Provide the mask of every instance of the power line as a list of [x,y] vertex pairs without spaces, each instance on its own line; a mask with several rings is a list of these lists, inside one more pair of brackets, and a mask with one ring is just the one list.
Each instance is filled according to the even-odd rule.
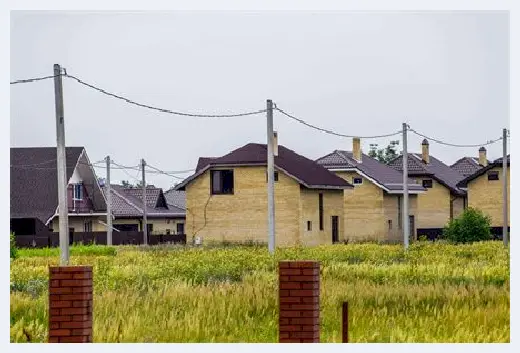
[[325,129],[311,124],[288,113],[281,109],[274,103],[274,109],[278,111],[284,115],[302,124],[319,131],[329,134],[342,137],[352,138],[356,137],[366,139],[377,138],[388,137],[398,135],[403,132],[399,131],[393,133],[381,135],[366,136],[352,135],[348,135],[340,133],[335,132],[331,130]]
[[192,117],[209,118],[225,118],[240,117],[265,113],[266,109],[261,110],[242,113],[232,114],[198,114],[175,111],[168,109],[160,108],[140,103],[134,101],[119,95],[112,93],[88,83],[72,75],[64,74],[64,76],[72,79],[85,86],[112,97],[126,102],[137,106],[161,112],[175,115]]
[[156,171],[160,174],[166,175],[177,179],[180,180],[184,180],[184,178],[180,177],[177,176],[163,171],[159,169],[148,164],[147,165],[148,167]]
[[431,137],[425,136],[427,135],[422,134],[411,128],[409,128],[409,132],[410,131],[417,135],[440,144],[449,146],[454,147],[478,147],[490,145],[495,143],[503,139],[503,137],[499,137],[499,138],[493,140],[489,140],[485,143],[477,144],[456,144],[445,142]]
[[33,78],[27,79],[22,79],[10,82],[11,85],[15,84],[26,83],[31,83],[37,81],[44,80],[56,77],[61,75],[49,75],[51,76],[46,76]]

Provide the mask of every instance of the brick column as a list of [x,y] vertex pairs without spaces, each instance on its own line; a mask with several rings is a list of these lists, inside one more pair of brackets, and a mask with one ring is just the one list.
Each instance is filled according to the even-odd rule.
[[320,266],[319,262],[313,261],[279,261],[279,343],[320,343],[319,314],[319,292]]
[[69,266],[65,267],[49,267],[49,343],[92,343],[92,338],[93,297],[92,266]]

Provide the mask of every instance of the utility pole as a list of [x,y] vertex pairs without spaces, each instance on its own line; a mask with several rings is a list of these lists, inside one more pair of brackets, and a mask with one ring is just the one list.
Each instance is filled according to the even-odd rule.
[[142,191],[143,213],[143,244],[146,245],[148,244],[147,223],[147,215],[146,190],[145,169],[146,163],[144,159],[141,160],[142,172]]
[[68,215],[67,188],[68,182],[66,168],[66,152],[64,120],[63,89],[62,85],[61,68],[59,64],[54,64],[54,81],[55,101],[56,121],[57,143],[57,174],[59,206],[59,232],[60,254],[60,266],[67,266],[69,263],[69,236]]
[[275,248],[275,215],[274,192],[274,142],[273,119],[273,105],[272,100],[267,100],[267,154],[268,194],[268,249],[270,254],[274,254]]
[[503,171],[503,238],[504,246],[508,246],[508,198],[507,191],[508,193],[507,187],[508,182],[507,167],[508,169],[507,162],[507,130],[505,127],[503,130],[503,159],[502,163]]
[[403,214],[402,212],[403,220],[402,219],[403,227],[403,231],[404,247],[406,251],[409,246],[409,218],[408,195],[408,166],[407,162],[408,158],[407,143],[407,124],[403,122],[402,126],[403,130],[403,152],[402,161],[403,183]]
[[107,170],[106,175],[106,184],[107,198],[106,196],[107,204],[107,245],[112,245],[112,216],[111,193],[110,169],[111,162],[110,157],[110,156],[106,156],[106,166]]

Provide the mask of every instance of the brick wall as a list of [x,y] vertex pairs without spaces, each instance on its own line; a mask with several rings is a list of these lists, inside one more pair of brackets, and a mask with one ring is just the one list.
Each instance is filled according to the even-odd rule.
[[281,261],[279,264],[279,343],[319,343],[320,338],[319,319],[320,306],[319,305],[319,293],[320,267],[319,262],[311,261]]
[[66,267],[49,267],[49,343],[88,343],[92,342],[93,316],[93,300],[92,302],[93,290],[92,267],[88,266],[68,266]]

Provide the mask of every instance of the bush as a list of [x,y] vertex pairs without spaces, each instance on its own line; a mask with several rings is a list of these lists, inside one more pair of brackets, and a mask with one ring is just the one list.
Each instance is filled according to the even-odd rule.
[[464,211],[462,215],[457,218],[450,221],[443,231],[443,238],[454,243],[470,243],[478,241],[491,240],[491,233],[490,229],[491,223],[490,217],[485,215],[478,209],[469,208]]
[[16,259],[18,254],[15,241],[15,237],[13,233],[11,233],[10,236],[10,258],[12,259]]

